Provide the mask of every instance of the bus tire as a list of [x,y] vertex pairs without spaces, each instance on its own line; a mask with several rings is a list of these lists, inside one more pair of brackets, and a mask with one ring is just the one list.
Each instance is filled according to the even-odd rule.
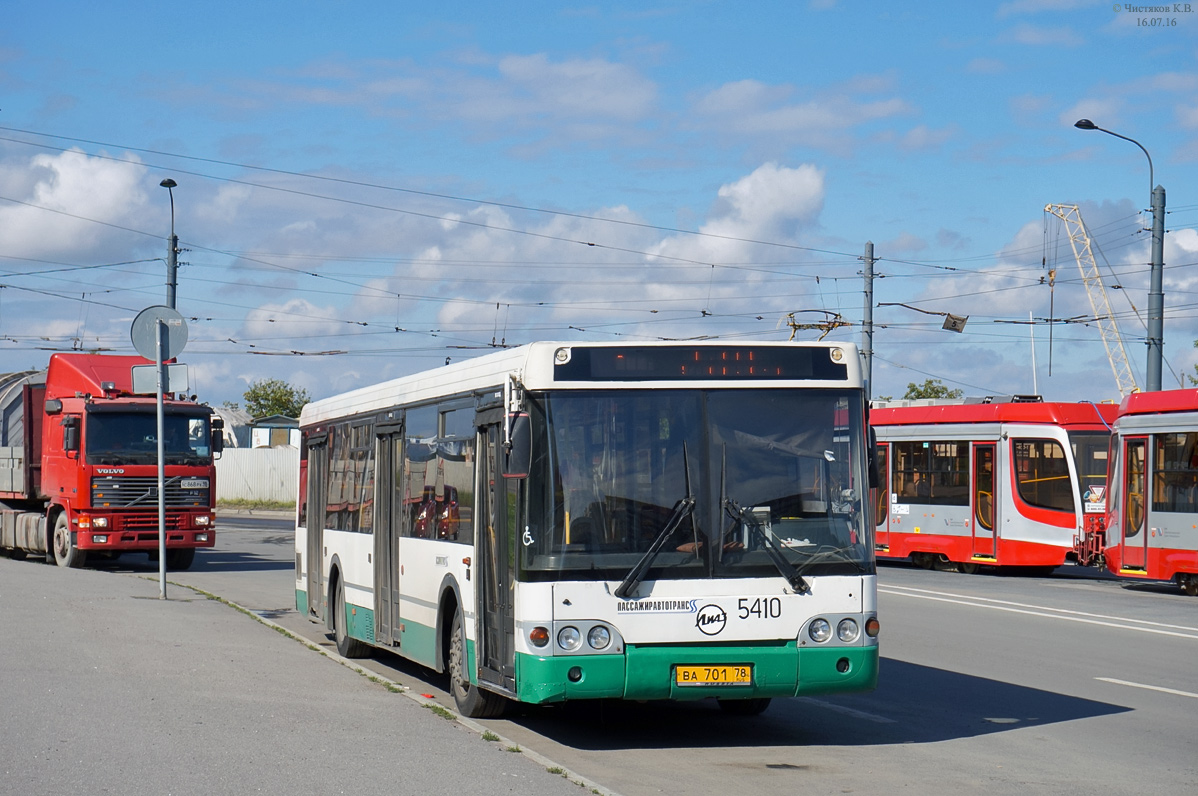
[[86,552],[79,549],[74,545],[66,511],[59,513],[55,521],[54,533],[52,538],[54,559],[58,566],[66,568],[79,568],[85,565],[86,559]]
[[338,653],[344,658],[360,658],[367,657],[369,653],[369,646],[357,639],[352,638],[347,632],[347,612],[343,585],[338,577],[336,588],[333,621],[334,636]]
[[166,568],[173,571],[184,571],[189,569],[194,561],[196,551],[195,548],[177,548],[167,550],[166,555]]
[[747,699],[717,699],[717,703],[724,714],[735,716],[757,716],[764,712],[770,704],[771,698],[749,698]]
[[506,699],[496,694],[482,690],[472,683],[467,668],[466,644],[461,612],[459,608],[455,612],[450,631],[449,650],[447,667],[450,684],[450,690],[458,710],[462,715],[472,718],[495,718],[501,715],[506,707]]

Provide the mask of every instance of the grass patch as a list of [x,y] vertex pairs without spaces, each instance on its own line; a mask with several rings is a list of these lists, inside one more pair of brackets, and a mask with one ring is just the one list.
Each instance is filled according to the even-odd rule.
[[564,777],[566,776],[565,770],[563,768],[554,766],[547,768],[547,772],[551,774],[555,774]]
[[228,499],[218,501],[217,509],[240,510],[287,510],[294,511],[296,502],[254,500],[248,499]]
[[484,730],[481,738],[485,741],[495,742],[500,740],[500,736],[488,730]]
[[513,745],[506,748],[506,751],[514,753],[522,753],[522,750],[519,745]]
[[425,703],[424,707],[440,717],[450,721],[456,721],[456,715],[442,706],[434,703]]

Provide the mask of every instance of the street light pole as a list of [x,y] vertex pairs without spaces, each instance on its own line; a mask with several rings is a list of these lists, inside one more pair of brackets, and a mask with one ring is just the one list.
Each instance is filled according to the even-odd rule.
[[167,271],[167,306],[172,309],[176,309],[177,267],[178,240],[175,234],[173,188],[177,186],[177,182],[169,177],[160,181],[160,186],[167,188],[170,196],[171,218],[171,231],[168,248]]
[[1152,219],[1152,233],[1147,335],[1148,355],[1146,374],[1146,391],[1160,391],[1162,386],[1163,340],[1163,264],[1164,222],[1166,199],[1165,189],[1159,185],[1155,185],[1152,161],[1147,149],[1136,140],[1097,126],[1087,118],[1075,122],[1075,127],[1084,130],[1097,130],[1136,144],[1147,156],[1150,173],[1150,192]]

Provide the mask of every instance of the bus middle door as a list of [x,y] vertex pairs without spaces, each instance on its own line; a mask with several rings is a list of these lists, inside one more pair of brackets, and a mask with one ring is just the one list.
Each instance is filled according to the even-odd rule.
[[479,494],[476,499],[478,515],[476,552],[478,559],[474,567],[481,582],[475,587],[478,597],[477,614],[476,656],[479,679],[514,694],[516,690],[514,658],[514,599],[516,547],[519,535],[518,518],[520,514],[520,480],[503,478],[504,449],[502,412],[493,410],[479,415],[478,423],[482,445],[479,460]]

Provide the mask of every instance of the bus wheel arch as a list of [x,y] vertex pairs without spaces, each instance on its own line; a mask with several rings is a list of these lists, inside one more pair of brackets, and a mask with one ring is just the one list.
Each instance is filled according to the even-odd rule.
[[330,571],[329,589],[331,606],[326,609],[326,625],[332,630],[338,653],[344,658],[360,658],[367,657],[371,651],[369,645],[349,635],[344,585],[339,561],[335,558]]

